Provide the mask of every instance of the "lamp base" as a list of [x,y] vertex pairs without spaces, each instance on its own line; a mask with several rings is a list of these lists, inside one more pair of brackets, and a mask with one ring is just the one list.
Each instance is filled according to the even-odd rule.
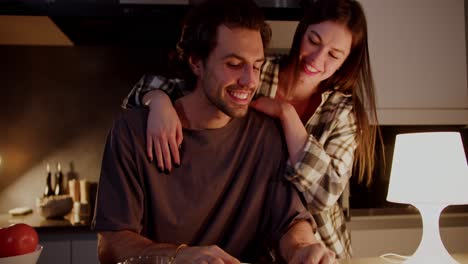
[[422,217],[423,225],[423,233],[421,242],[413,256],[412,256],[403,263],[408,264],[457,264],[458,262],[448,253],[441,240],[439,230],[439,219],[441,211],[446,207],[446,205],[428,204],[413,204],[419,211]]

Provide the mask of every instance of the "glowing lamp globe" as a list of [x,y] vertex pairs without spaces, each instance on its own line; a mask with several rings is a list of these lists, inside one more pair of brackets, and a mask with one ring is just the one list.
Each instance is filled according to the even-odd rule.
[[418,209],[422,217],[423,229],[422,240],[415,253],[405,263],[458,263],[448,252],[442,243],[439,231],[439,219],[441,211],[448,205],[468,204],[468,166],[460,134],[456,132],[433,132],[431,133],[414,133],[397,135],[395,144],[387,201],[413,205]]

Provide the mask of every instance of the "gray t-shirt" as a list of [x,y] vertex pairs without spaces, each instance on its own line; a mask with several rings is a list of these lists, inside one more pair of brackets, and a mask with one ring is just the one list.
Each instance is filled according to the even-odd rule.
[[158,242],[194,245],[217,245],[227,252],[243,261],[254,261],[264,252],[265,247],[276,248],[279,240],[293,222],[304,219],[312,221],[298,194],[292,185],[283,179],[287,156],[287,150],[280,127],[274,120],[256,111],[250,111],[245,117],[234,119],[223,128],[199,131],[184,129],[184,139],[181,150],[181,166],[175,169],[168,175],[158,172],[155,164],[150,162],[145,153],[145,141],[147,109],[124,110],[116,120],[108,136],[103,159],[93,226],[97,231],[128,230],[133,231]]

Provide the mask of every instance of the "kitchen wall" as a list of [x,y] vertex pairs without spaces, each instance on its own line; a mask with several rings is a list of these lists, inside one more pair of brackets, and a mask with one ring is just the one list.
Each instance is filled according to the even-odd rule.
[[164,72],[166,65],[166,52],[153,48],[79,47],[24,46],[0,46],[0,188],[0,213],[4,213],[12,208],[22,206],[35,207],[35,198],[42,194],[46,178],[46,163],[50,163],[54,172],[57,161],[61,163],[65,174],[70,171],[70,165],[72,161],[79,178],[94,181],[99,180],[100,164],[106,135],[114,116],[120,109],[120,103],[143,73]]

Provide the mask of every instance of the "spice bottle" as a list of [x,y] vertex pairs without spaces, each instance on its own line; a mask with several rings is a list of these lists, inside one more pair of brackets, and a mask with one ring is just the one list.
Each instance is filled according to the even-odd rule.
[[52,186],[52,174],[50,170],[50,166],[48,162],[46,165],[47,178],[46,176],[46,185],[45,187],[43,196],[45,197],[49,196],[54,195],[54,189]]
[[54,191],[55,195],[59,195],[64,194],[63,183],[63,174],[61,168],[61,164],[59,163],[61,162],[57,163],[57,170],[55,174],[55,187]]

